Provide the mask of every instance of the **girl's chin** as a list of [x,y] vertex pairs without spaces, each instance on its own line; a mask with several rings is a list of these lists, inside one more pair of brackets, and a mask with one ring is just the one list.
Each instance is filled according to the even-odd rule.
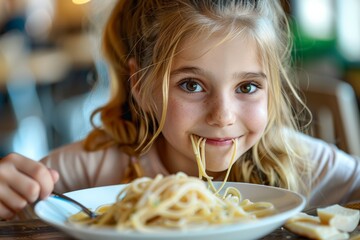
[[212,159],[211,157],[208,157],[204,160],[206,160],[206,167],[207,171],[210,171],[215,173],[222,172],[226,171],[230,166],[232,160],[233,160],[232,164],[233,164],[239,159],[241,155],[240,154],[238,151],[234,159],[232,159],[233,154],[232,152],[227,154],[226,154],[221,157]]
[[206,170],[212,172],[217,173],[226,171],[230,166],[230,165],[229,161],[228,163],[221,162],[220,164],[215,164],[217,163],[211,164],[212,163],[207,163]]

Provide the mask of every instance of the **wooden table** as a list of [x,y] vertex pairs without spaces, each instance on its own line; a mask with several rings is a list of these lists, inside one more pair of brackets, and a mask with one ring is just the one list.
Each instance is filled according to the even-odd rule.
[[[18,221],[6,221],[0,222],[0,239],[2,240],[6,239],[17,240],[32,240],[30,239],[37,240],[50,240],[48,239],[54,240],[58,239],[67,240],[73,240],[75,239],[42,221],[37,219],[32,220]],[[283,228],[278,228],[274,232],[261,239],[264,240],[277,240],[281,239],[292,240],[306,239],[291,233]],[[360,225],[351,235],[352,236],[360,234]]]

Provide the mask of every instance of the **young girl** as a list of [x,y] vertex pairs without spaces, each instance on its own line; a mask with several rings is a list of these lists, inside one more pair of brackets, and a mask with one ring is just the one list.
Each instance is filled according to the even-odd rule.
[[157,174],[169,175],[181,171],[193,176],[198,176],[198,167],[192,146],[200,141],[205,142],[206,172],[216,180],[223,180],[226,171],[231,165],[233,150],[236,143],[235,162],[231,169],[230,181],[240,181],[270,185],[290,189],[308,195],[310,205],[340,203],[360,199],[360,173],[359,160],[321,141],[300,133],[297,122],[299,115],[293,113],[294,108],[290,103],[296,102],[302,103],[288,75],[290,43],[287,20],[279,1],[257,0],[146,0],[140,1],[122,0],[117,3],[106,25],[103,35],[103,50],[110,67],[112,76],[112,95],[110,101],[92,115],[100,114],[102,123],[93,130],[84,141],[71,144],[54,151],[40,163],[15,155],[9,155],[0,161],[0,217],[8,219],[28,204],[48,196],[53,188],[60,192],[105,185],[124,183],[143,176],[153,177]]

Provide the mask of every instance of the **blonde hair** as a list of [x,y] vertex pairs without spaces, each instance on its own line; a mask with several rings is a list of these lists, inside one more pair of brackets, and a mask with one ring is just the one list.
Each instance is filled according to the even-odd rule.
[[[289,38],[290,34],[287,18],[279,1],[271,0],[119,0],[112,12],[103,33],[103,50],[113,75],[112,89],[113,93],[109,102],[104,106],[96,110],[93,115],[100,113],[102,126],[94,128],[85,141],[85,147],[89,150],[96,150],[115,145],[128,154],[137,156],[146,152],[161,133],[167,111],[168,85],[171,65],[175,56],[180,50],[180,44],[185,40],[205,33],[211,35],[218,32],[226,33],[226,37],[234,37],[246,31],[256,42],[260,56],[260,60],[270,81],[268,110],[269,116],[267,127],[260,141],[238,160],[232,171],[231,180],[267,184],[295,190],[299,190],[304,183],[298,180],[309,173],[307,161],[301,158],[302,148],[300,144],[289,140],[292,131],[298,130],[297,122],[293,112],[292,103],[293,99],[303,104],[287,74],[290,61],[291,42]],[[134,74],[138,83],[132,87],[137,88],[139,99],[135,101],[130,84],[130,74],[129,59],[134,59],[139,70]],[[153,93],[160,90],[162,94],[162,109],[157,109]],[[160,121],[156,121],[155,112],[162,112]]]

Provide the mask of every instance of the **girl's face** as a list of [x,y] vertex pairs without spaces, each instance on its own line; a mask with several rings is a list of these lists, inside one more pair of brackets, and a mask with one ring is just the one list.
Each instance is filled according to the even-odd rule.
[[199,37],[197,41],[185,41],[181,51],[174,60],[172,68],[169,89],[168,108],[165,125],[162,132],[165,140],[159,147],[162,161],[171,173],[182,171],[190,175],[198,175],[198,170],[192,147],[190,136],[193,134],[206,139],[206,169],[213,174],[226,170],[229,166],[232,154],[233,138],[238,141],[237,159],[254,145],[261,137],[266,127],[268,115],[267,109],[268,89],[269,80],[265,74],[264,70],[259,61],[257,48],[254,40],[250,40],[244,37],[238,37],[216,46],[223,36],[215,36],[211,38]]

